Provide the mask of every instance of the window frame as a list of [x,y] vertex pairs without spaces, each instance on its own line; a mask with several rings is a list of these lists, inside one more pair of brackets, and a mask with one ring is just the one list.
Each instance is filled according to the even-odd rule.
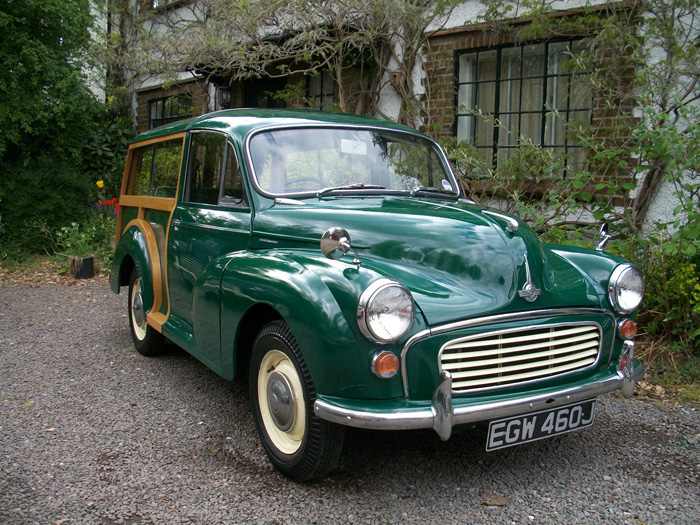
[[[309,99],[313,99],[314,105],[313,109],[323,111],[331,111],[336,101],[336,82],[328,68],[317,72],[317,75],[309,75],[307,78],[307,91]],[[318,81],[318,95],[315,91],[314,81]],[[329,96],[332,100],[328,103],[323,101]]]
[[[467,119],[470,130],[466,139],[479,151],[490,152],[490,161],[493,168],[497,167],[500,159],[508,158],[507,151],[516,151],[520,145],[519,140],[512,144],[502,144],[500,136],[504,131],[501,126],[493,125],[492,133],[488,140],[478,141],[477,128],[480,117],[471,113],[470,110],[479,110],[479,85],[492,83],[495,88],[493,108],[482,112],[494,121],[501,120],[503,116],[516,116],[518,120],[517,132],[520,137],[523,115],[537,115],[540,136],[530,138],[534,144],[552,152],[562,152],[568,159],[570,150],[579,150],[583,147],[566,137],[566,128],[562,138],[557,137],[554,141],[547,139],[547,130],[558,117],[554,115],[548,101],[550,80],[567,79],[566,109],[556,108],[560,115],[565,115],[564,127],[576,121],[570,117],[577,112],[588,112],[587,122],[591,124],[594,110],[594,99],[591,93],[586,104],[580,107],[571,105],[572,80],[576,75],[569,72],[550,72],[551,60],[554,53],[550,53],[550,46],[567,44],[565,53],[572,53],[573,46],[587,37],[584,36],[572,36],[547,40],[518,43],[505,43],[498,45],[459,49],[454,51],[455,82],[454,95],[455,118],[453,124],[453,136],[459,139],[460,119]],[[523,110],[523,101],[524,81],[538,79],[541,92],[541,102],[540,108]],[[532,46],[543,46],[543,53],[535,56],[542,57],[542,69],[535,74],[526,74],[524,68],[525,49]],[[519,82],[518,111],[502,110],[502,90],[507,83]],[[520,75],[505,77],[502,72],[504,50],[519,49]],[[480,54],[496,52],[495,77],[486,79],[480,78]],[[461,56],[474,55],[476,72],[474,79],[465,81],[461,80],[462,72]],[[465,104],[460,99],[460,90],[461,86],[472,86],[470,109],[462,109]]]
[[[148,119],[149,129],[153,129],[160,126],[176,122],[190,118],[193,116],[193,111],[192,98],[184,93],[170,96],[151,99],[148,102]],[[166,117],[165,112],[168,100],[177,100],[177,116]],[[161,113],[161,118],[153,118],[153,107],[158,104],[162,104]],[[184,114],[181,113],[181,100],[187,100],[189,109],[188,113]]]
[[[181,175],[182,163],[184,151],[184,134],[175,135],[134,144],[129,151],[127,163],[128,169],[128,174],[123,182],[121,193],[122,197],[146,199],[164,199],[175,200],[177,197],[177,190]],[[153,189],[153,183],[157,173],[154,169],[157,165],[156,160],[158,149],[165,144],[179,145],[179,160],[176,172],[175,185],[175,195],[171,197],[165,197],[152,195]],[[141,150],[148,153],[141,157],[148,165],[148,183],[145,194],[137,194],[133,193],[133,187],[136,181],[137,164],[139,159],[138,155]]]
[[[193,206],[221,206],[233,209],[244,210],[250,210],[250,203],[239,155],[234,144],[226,133],[205,129],[190,131],[187,149],[187,165],[184,173],[181,203]],[[190,200],[190,194],[191,190],[190,183],[190,178],[192,174],[192,164],[195,160],[196,155],[192,152],[195,145],[195,135],[204,134],[217,135],[224,138],[224,154],[222,160],[222,166],[219,170],[218,179],[218,194],[216,203],[207,203]],[[226,176],[226,171],[230,154],[233,154],[240,180],[242,192],[242,198],[234,200],[224,196],[224,188]]]

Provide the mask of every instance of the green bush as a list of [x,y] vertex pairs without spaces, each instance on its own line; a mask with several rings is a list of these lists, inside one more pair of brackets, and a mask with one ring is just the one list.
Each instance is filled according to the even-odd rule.
[[51,249],[50,241],[37,225],[43,223],[49,230],[54,231],[64,225],[83,220],[87,213],[87,207],[93,199],[94,191],[91,183],[82,175],[79,165],[70,161],[55,161],[47,154],[37,160],[22,166],[8,168],[0,180],[0,193],[5,194],[0,204],[0,212],[5,230],[0,240],[0,254],[15,253],[35,253]]
[[109,265],[113,256],[112,238],[115,232],[115,217],[111,213],[89,212],[81,223],[74,222],[57,230],[53,239],[55,251],[61,255],[81,257],[92,255],[103,262],[104,267]]
[[105,108],[105,113],[102,120],[96,123],[85,144],[83,155],[83,162],[85,174],[93,183],[99,180],[103,181],[104,188],[100,193],[100,198],[110,199],[119,195],[125,161],[129,142],[134,136],[131,119],[121,118],[114,108],[108,103]]
[[669,236],[667,227],[662,226],[658,236],[650,236],[645,239],[634,239],[625,243],[618,243],[623,255],[638,264],[645,274],[645,297],[639,317],[640,325],[647,338],[657,343],[664,343],[671,351],[690,357],[694,355],[700,357],[700,260],[695,251],[688,249],[687,226]]

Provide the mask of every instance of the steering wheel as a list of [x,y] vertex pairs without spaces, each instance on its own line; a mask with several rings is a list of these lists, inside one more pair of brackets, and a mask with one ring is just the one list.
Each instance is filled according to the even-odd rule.
[[298,177],[300,178],[289,179],[275,187],[272,191],[279,191],[287,188],[292,185],[297,183],[308,182],[312,182],[316,184],[316,188],[311,189],[320,189],[324,187],[323,183],[320,179],[311,177]]

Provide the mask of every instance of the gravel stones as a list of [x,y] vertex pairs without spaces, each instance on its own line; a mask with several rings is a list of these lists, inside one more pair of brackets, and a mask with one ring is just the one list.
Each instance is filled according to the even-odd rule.
[[0,523],[82,524],[217,523],[423,523],[427,522],[508,523],[697,523],[700,513],[700,414],[694,406],[606,397],[600,398],[593,427],[555,438],[487,454],[484,450],[485,427],[463,431],[444,443],[432,432],[372,432],[349,429],[340,466],[323,480],[297,485],[278,474],[269,464],[260,445],[250,413],[246,383],[225,381],[174,345],[160,358],[144,358],[135,353],[129,336],[125,292],[115,297],[105,284],[89,283],[67,287],[0,287]]

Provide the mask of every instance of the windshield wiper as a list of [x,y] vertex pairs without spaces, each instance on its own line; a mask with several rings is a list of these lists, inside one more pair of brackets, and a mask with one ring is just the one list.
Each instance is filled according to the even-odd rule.
[[417,195],[423,195],[433,197],[456,199],[459,197],[459,193],[453,190],[449,190],[440,188],[430,187],[417,187],[410,191],[410,196],[413,197]]
[[326,188],[318,191],[316,195],[319,199],[326,194],[335,191],[349,190],[362,189],[386,189],[386,187],[381,185],[367,185],[363,183],[357,183],[353,184]]

